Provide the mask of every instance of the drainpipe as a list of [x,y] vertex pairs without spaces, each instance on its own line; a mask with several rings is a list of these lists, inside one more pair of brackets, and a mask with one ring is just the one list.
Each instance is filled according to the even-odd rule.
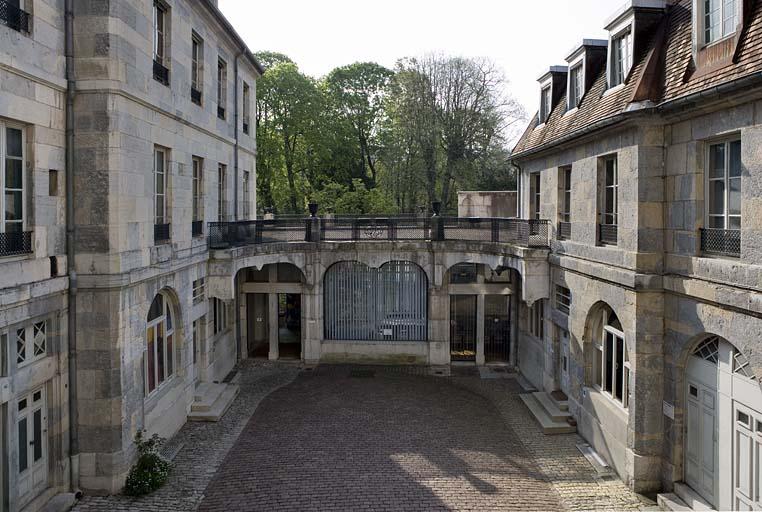
[[65,0],[65,59],[67,87],[66,94],[65,131],[66,225],[67,268],[69,277],[68,298],[68,323],[67,330],[68,352],[69,424],[70,485],[73,493],[80,499],[82,493],[79,487],[79,463],[77,370],[76,321],[77,277],[75,265],[74,176],[74,100],[75,90],[73,30],[74,15],[73,10],[73,0]]
[[[243,50],[236,55],[234,62],[234,131],[235,135],[234,156],[234,220],[239,221],[238,205],[239,157],[239,91],[239,78],[238,61],[243,54]],[[236,351],[236,360],[242,359],[241,348],[241,316],[239,307],[238,276],[235,276],[233,280],[234,296],[235,333]]]

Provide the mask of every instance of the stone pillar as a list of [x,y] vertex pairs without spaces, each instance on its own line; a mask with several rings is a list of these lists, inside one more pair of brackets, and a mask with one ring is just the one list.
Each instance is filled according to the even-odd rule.
[[509,358],[509,363],[512,367],[516,367],[517,363],[518,342],[519,336],[519,303],[516,283],[513,286],[513,292],[509,298],[510,304],[510,332],[509,345],[510,349]]
[[477,304],[476,313],[477,317],[476,348],[476,364],[481,366],[485,364],[485,327],[484,323],[485,317],[485,296],[482,292],[477,295]]
[[268,296],[268,318],[269,350],[269,360],[277,360],[279,357],[279,351],[278,342],[279,338],[278,325],[278,293],[270,293]]

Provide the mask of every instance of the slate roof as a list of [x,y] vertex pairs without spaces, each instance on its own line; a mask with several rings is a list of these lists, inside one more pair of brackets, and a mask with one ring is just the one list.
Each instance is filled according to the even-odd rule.
[[[644,35],[645,43],[640,45],[641,49],[634,59],[633,67],[625,85],[607,93],[607,81],[605,65],[600,69],[594,82],[583,98],[577,110],[567,114],[565,93],[557,103],[544,126],[538,126],[538,119],[535,115],[512,152],[515,158],[573,138],[587,132],[598,123],[614,122],[625,112],[642,80],[656,80],[649,100],[655,106],[746,76],[762,71],[762,2],[754,1],[741,37],[735,62],[728,66],[700,76],[694,72],[692,49],[692,0],[679,0],[668,9],[664,26],[657,24],[648,34]],[[647,58],[653,48],[656,57],[663,55],[655,74],[644,77]],[[663,27],[665,31],[662,38],[659,33]]]

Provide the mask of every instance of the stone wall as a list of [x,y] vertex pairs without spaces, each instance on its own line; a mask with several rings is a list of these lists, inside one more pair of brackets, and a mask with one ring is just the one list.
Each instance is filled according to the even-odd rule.
[[517,201],[517,192],[513,191],[482,191],[476,192],[462,191],[458,193],[458,217],[502,218],[517,217],[518,208]]

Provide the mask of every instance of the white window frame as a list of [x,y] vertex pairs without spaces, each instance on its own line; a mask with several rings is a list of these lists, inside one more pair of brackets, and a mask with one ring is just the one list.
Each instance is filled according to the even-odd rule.
[[615,35],[611,41],[611,54],[609,59],[611,68],[609,88],[613,88],[625,83],[633,64],[633,46],[632,27],[631,25],[626,28]]
[[556,284],[555,289],[555,302],[556,310],[566,315],[569,315],[572,301],[572,294],[569,288],[565,287],[566,286]]
[[[618,226],[618,188],[619,182],[618,163],[618,159],[617,155],[612,155],[602,158],[602,170],[603,174],[601,183],[602,189],[602,198],[600,224]],[[613,161],[613,183],[609,184],[607,180],[608,174],[608,164]],[[607,198],[607,191],[612,190],[612,205]]]
[[536,338],[540,339],[544,339],[545,323],[545,313],[544,309],[545,303],[544,298],[536,301],[528,308],[529,326],[529,333]]
[[[20,466],[20,453],[18,456],[15,469],[19,479],[25,478],[42,465],[46,465],[48,448],[46,392],[43,386],[15,399],[17,417],[16,418],[16,444],[18,445],[21,440],[19,436],[22,421],[26,421],[26,434],[25,445],[27,457],[26,462],[27,466],[22,470]],[[34,446],[31,441],[37,438],[39,435],[40,451],[40,458],[34,459]],[[39,432],[35,432],[34,414],[40,410],[40,419]],[[21,403],[25,401],[25,406],[21,409]],[[35,401],[35,396],[39,393],[39,397]],[[48,468],[43,468],[46,472]]]
[[573,66],[569,71],[569,87],[568,85],[569,95],[568,110],[572,110],[578,107],[585,92],[584,79],[584,62],[580,62]]
[[[154,146],[154,154],[154,225],[161,225],[168,224],[168,184],[169,150],[159,146]],[[162,168],[160,172],[158,164],[161,156]],[[159,184],[162,184],[162,191],[159,190]],[[161,199],[161,205],[159,204]]]
[[9,329],[8,336],[14,351],[17,368],[21,368],[29,365],[46,357],[49,345],[50,322],[46,319],[41,321],[33,322],[25,326]]
[[539,123],[544,124],[548,119],[550,115],[552,108],[552,84],[541,87],[540,106],[540,116]]
[[169,67],[167,64],[168,58],[167,54],[168,42],[167,20],[169,15],[169,7],[162,2],[155,0],[153,6],[153,26],[154,30],[153,39],[153,54],[154,60],[165,67]]
[[[595,339],[594,352],[594,361],[593,370],[595,379],[593,383],[594,388],[626,411],[629,406],[629,382],[631,371],[627,343],[623,332],[608,324],[610,310],[604,309],[601,314],[601,328]],[[612,368],[611,389],[609,389],[606,380],[608,350],[606,340],[607,335],[612,336]],[[616,364],[622,364],[622,396],[621,400],[616,396],[618,391],[616,373]],[[619,353],[617,340],[621,340],[622,351]]]
[[[732,144],[740,143],[742,152],[742,141],[739,135],[711,141],[706,143],[705,160],[705,199],[706,205],[705,212],[705,227],[712,229],[737,230],[741,228],[743,220],[742,215],[743,187],[743,170],[742,165],[738,176],[730,177],[730,149]],[[710,167],[712,163],[712,147],[724,145],[724,168],[722,177],[712,177]],[[723,211],[715,214],[712,209],[712,187],[715,182],[723,182]],[[739,186],[740,203],[738,213],[730,213],[730,192],[731,180],[738,180]],[[723,227],[715,227],[712,223],[713,218],[723,218]],[[738,219],[738,227],[729,227],[732,219]]]
[[[177,319],[173,312],[171,304],[167,296],[160,293],[154,300],[160,295],[162,300],[162,314],[146,323],[146,329],[144,359],[144,394],[146,398],[153,395],[172,381],[177,372],[176,361],[179,346],[174,327]],[[150,367],[149,350],[149,336],[154,333],[153,346],[153,368]],[[158,361],[159,350],[162,351],[164,366],[164,374],[160,376]],[[150,390],[149,373],[153,369],[154,378],[154,388]],[[158,329],[161,325],[164,335],[160,343],[158,343]],[[167,349],[170,336],[172,338],[171,351]],[[159,381],[160,377],[164,380]]]
[[201,277],[192,282],[192,297],[194,305],[203,302],[205,299],[205,277]]
[[202,221],[204,218],[204,187],[204,181],[203,177],[204,173],[204,159],[200,157],[194,156],[192,160],[192,221]]
[[191,80],[191,86],[199,92],[203,92],[203,71],[204,41],[194,30],[192,33],[192,45]]
[[220,163],[218,165],[218,222],[225,222],[227,215],[227,193],[226,189],[227,181],[227,165]]
[[[699,40],[701,41],[701,46],[710,46],[729,38],[736,34],[741,13],[740,11],[741,1],[737,0],[698,0],[698,6],[699,10],[698,17]],[[718,16],[719,26],[710,22],[714,12]],[[732,2],[732,8],[726,9],[726,1]],[[719,28],[719,34],[713,31]]]
[[218,107],[224,108],[225,113],[222,119],[227,119],[227,62],[222,57],[218,57],[217,74],[217,101]]
[[559,168],[559,177],[561,181],[561,190],[559,201],[560,205],[559,210],[559,221],[567,223],[571,222],[571,174],[572,168],[569,166]]
[[[19,231],[26,231],[28,224],[28,215],[26,201],[27,180],[26,173],[26,132],[23,126],[15,123],[9,123],[0,121],[0,233],[8,232],[8,228],[7,224],[19,224],[21,227]],[[12,159],[18,161],[20,157],[7,155],[7,134],[8,130],[18,130],[21,134],[21,189],[15,188],[6,188],[6,160]],[[15,220],[10,221],[6,219],[6,191],[15,193],[21,191],[21,221]]]
[[541,212],[541,172],[534,172],[529,174],[530,178],[530,218],[540,220]]
[[243,133],[249,134],[251,130],[251,121],[250,117],[251,105],[250,106],[251,99],[250,95],[251,93],[251,89],[248,83],[244,81],[243,84],[243,88],[242,99],[243,103],[242,108],[243,112],[242,121],[246,124],[247,128]]

